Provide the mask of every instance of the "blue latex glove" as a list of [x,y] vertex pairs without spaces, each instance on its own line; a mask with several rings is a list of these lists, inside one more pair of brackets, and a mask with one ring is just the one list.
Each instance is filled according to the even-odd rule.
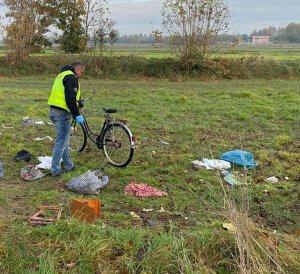
[[84,122],[84,117],[82,115],[78,115],[76,118],[76,120],[81,126]]

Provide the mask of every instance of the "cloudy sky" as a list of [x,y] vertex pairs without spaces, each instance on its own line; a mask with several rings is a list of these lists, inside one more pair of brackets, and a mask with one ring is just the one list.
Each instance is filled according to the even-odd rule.
[[[231,21],[231,33],[251,33],[252,30],[261,28],[272,25],[273,26],[285,26],[291,22],[295,22],[300,23],[300,0],[227,0],[228,6],[229,6],[233,17]],[[163,0],[110,0],[111,17],[118,23],[118,28],[121,34],[129,33],[142,33],[149,34],[154,29],[160,26],[161,19],[160,16]],[[4,13],[0,6],[0,15]]]
[[[285,26],[291,22],[300,22],[300,0],[226,0],[229,6],[233,16],[231,23],[231,33],[249,33],[253,30],[262,28],[268,26]],[[152,29],[159,26],[160,22],[160,13],[163,0],[110,0],[111,15],[118,23],[118,28],[121,33],[150,33]]]

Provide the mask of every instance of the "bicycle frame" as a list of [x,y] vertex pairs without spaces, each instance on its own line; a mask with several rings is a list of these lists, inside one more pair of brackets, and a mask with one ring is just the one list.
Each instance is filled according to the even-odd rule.
[[[113,119],[107,114],[104,115],[105,119],[101,130],[99,135],[92,132],[91,128],[90,127],[82,109],[81,108],[80,112],[84,117],[84,129],[86,133],[88,138],[94,143],[101,148],[102,148],[103,145],[102,138],[104,131]],[[100,142],[100,144],[98,140],[102,141]]]
[[[115,119],[112,114],[116,113],[118,111],[115,109],[103,108],[104,114],[104,121],[100,132],[97,134],[93,132],[82,108],[84,104],[81,104],[80,113],[84,118],[84,123],[76,128],[77,121],[74,117],[72,124],[72,128],[75,133],[70,136],[70,138],[74,138],[75,142],[75,147],[74,151],[81,152],[83,151],[87,144],[87,139],[96,145],[99,149],[103,151],[105,158],[111,166],[123,168],[127,166],[132,160],[134,154],[135,142],[135,138],[127,126],[129,120],[119,119]],[[83,138],[81,143],[78,142],[78,138],[82,138],[82,134],[80,135],[76,134],[77,129],[83,133]],[[117,153],[121,153],[120,156],[122,157],[118,157]],[[119,150],[124,146],[125,150]],[[74,135],[76,137],[71,137]]]

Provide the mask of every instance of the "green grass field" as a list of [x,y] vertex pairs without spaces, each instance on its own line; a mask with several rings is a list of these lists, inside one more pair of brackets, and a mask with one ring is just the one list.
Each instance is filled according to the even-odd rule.
[[[300,46],[288,46],[290,45],[282,46],[271,45],[269,46],[262,46],[258,47],[249,45],[250,46],[238,46],[236,49],[220,54],[217,53],[212,55],[212,58],[220,57],[225,58],[241,58],[258,57],[262,57],[267,59],[278,60],[294,60],[300,58]],[[121,56],[126,56],[130,55],[148,58],[168,58],[172,57],[172,54],[168,48],[138,47],[127,47],[123,48],[117,47],[114,51],[114,55]]]
[[[69,207],[72,199],[81,197],[62,188],[70,179],[90,169],[95,170],[103,163],[104,159],[101,151],[90,143],[90,151],[72,155],[73,159],[79,166],[77,170],[58,179],[47,177],[39,181],[26,182],[19,179],[19,170],[26,164],[12,162],[13,155],[21,149],[28,149],[36,158],[31,163],[36,164],[38,156],[51,155],[53,144],[46,141],[33,141],[34,137],[54,136],[54,128],[48,125],[25,127],[21,124],[22,117],[29,116],[49,121],[46,102],[53,79],[39,76],[24,78],[0,78],[0,158],[5,164],[5,179],[0,181],[0,229],[0,273],[209,273],[240,273],[236,238],[222,228],[222,222],[232,222],[224,202],[235,204],[241,210],[249,202],[249,215],[258,228],[263,229],[270,242],[273,236],[278,240],[276,259],[287,273],[297,273],[300,267],[299,237],[292,234],[300,228],[299,192],[300,188],[300,127],[300,105],[299,82],[295,80],[274,80],[214,81],[208,82],[192,81],[176,82],[155,80],[143,81],[82,80],[83,95],[88,96],[93,88],[98,89],[98,97],[86,104],[86,113],[96,132],[102,123],[102,107],[116,107],[119,111],[116,117],[129,119],[130,127],[137,138],[137,145],[133,162],[125,170],[105,166],[105,171],[110,177],[109,183],[96,198],[102,201],[102,218],[92,226],[71,218]],[[249,184],[245,187],[228,189],[215,171],[193,170],[191,160],[214,157],[219,158],[225,151],[241,148],[252,152],[259,163],[259,169],[246,171],[237,169],[243,176],[241,180]],[[39,205],[62,205],[64,215],[58,224],[33,229],[26,221]],[[146,182],[168,192],[169,197],[142,199],[124,195],[124,187],[131,181]],[[264,178],[277,175],[279,183],[265,183]],[[132,211],[141,216],[141,220],[133,220],[130,215]],[[158,223],[153,228],[147,225],[147,220],[153,220]],[[154,210],[148,213],[143,212],[143,208]],[[162,206],[166,212],[159,212]],[[165,146],[161,141],[170,142]]]
[[[262,57],[266,59],[279,60],[295,60],[300,58],[300,45],[280,45],[258,46],[246,46],[244,45],[236,47],[234,50],[221,54],[213,54],[211,58],[216,58],[221,56],[223,58],[241,58],[258,57]],[[133,45],[119,46],[117,45],[113,51],[114,56],[131,56],[143,57],[147,59],[156,58],[163,59],[170,58],[174,56],[169,48],[155,48],[150,45]],[[34,55],[38,56],[43,56],[54,55],[58,52],[50,49],[46,49],[44,53]],[[110,49],[107,49],[103,54],[109,56],[111,55]],[[4,56],[5,52],[3,48],[0,48],[0,56]]]

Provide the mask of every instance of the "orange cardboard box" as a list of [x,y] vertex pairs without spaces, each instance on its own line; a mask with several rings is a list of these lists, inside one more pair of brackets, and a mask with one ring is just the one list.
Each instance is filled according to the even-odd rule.
[[72,216],[73,216],[88,223],[94,223],[99,217],[100,219],[101,209],[101,204],[100,200],[77,199],[76,199],[73,199],[71,206],[71,212]]

